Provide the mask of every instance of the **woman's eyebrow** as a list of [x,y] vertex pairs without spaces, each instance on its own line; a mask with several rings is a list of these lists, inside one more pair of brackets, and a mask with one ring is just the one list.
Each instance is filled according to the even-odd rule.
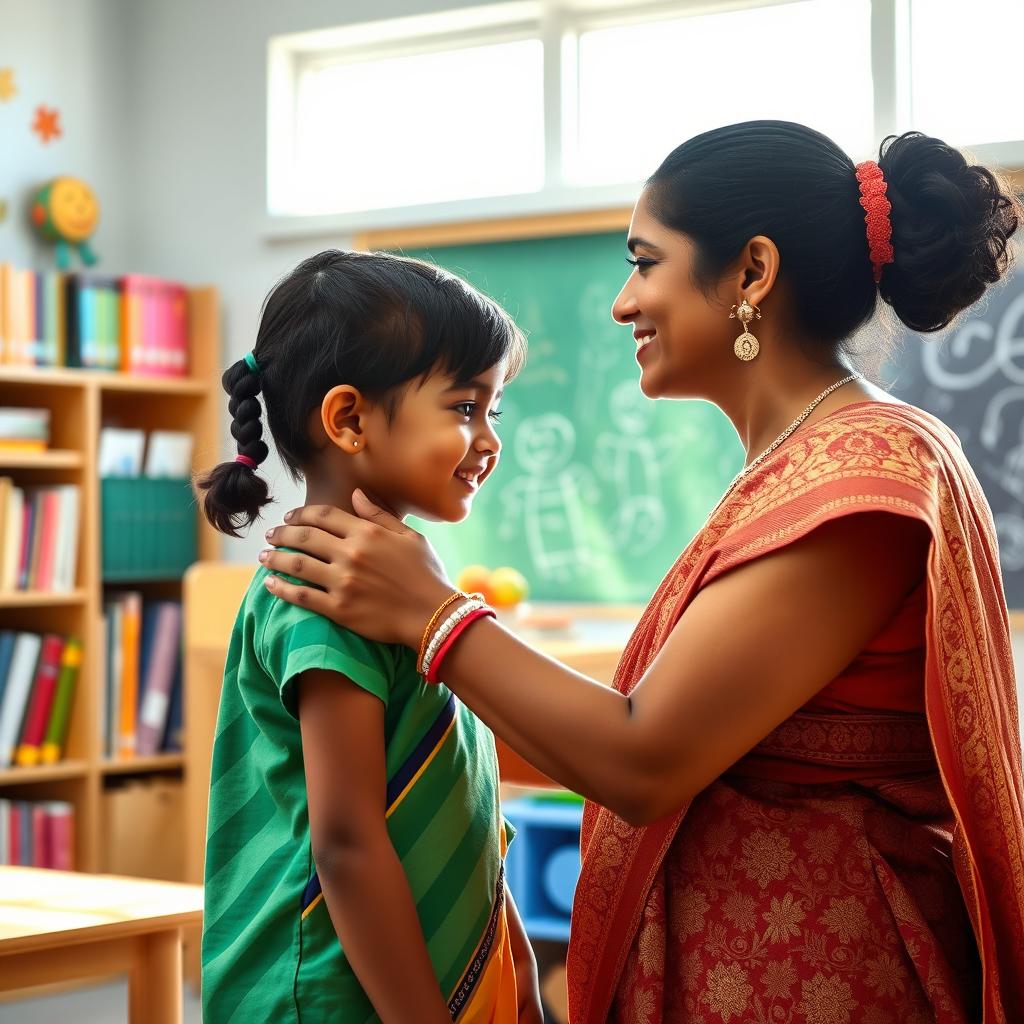
[[627,248],[631,253],[635,253],[637,247],[641,246],[654,251],[660,251],[655,244],[639,236],[633,236],[627,239]]

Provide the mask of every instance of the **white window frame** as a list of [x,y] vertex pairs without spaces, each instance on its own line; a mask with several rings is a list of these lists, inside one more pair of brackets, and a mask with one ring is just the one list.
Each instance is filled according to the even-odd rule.
[[[574,159],[576,53],[580,34],[595,29],[799,2],[795,0],[686,0],[624,3],[620,0],[517,0],[511,2],[273,38],[268,49],[267,213],[264,236],[274,240],[392,228],[627,207],[635,201],[641,182],[596,186],[573,185],[566,171]],[[272,212],[287,191],[294,146],[295,103],[300,76],[308,70],[346,60],[383,59],[468,46],[515,41],[539,37],[544,47],[544,91],[545,171],[543,188],[535,192],[343,213],[300,215]],[[871,0],[871,51],[875,142],[913,127],[909,76],[911,0]],[[1024,168],[1024,140],[970,147],[976,159],[1003,168]]]

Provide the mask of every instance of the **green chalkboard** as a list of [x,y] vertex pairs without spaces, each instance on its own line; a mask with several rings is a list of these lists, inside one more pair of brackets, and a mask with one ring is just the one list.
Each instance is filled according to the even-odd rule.
[[453,576],[465,564],[512,565],[525,575],[537,600],[628,602],[645,600],[700,526],[742,463],[742,451],[733,428],[719,410],[705,402],[651,402],[638,390],[639,373],[631,331],[611,321],[610,308],[627,275],[624,231],[543,239],[404,250],[409,255],[435,262],[463,276],[504,305],[530,337],[527,367],[505,392],[500,430],[504,446],[499,467],[478,495],[472,515],[461,525],[415,524],[429,536]]

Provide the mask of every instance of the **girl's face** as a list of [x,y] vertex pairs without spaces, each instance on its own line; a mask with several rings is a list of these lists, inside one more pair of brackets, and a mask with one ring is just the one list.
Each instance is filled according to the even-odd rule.
[[456,522],[469,515],[475,495],[498,463],[501,445],[495,429],[504,382],[505,364],[499,363],[463,385],[436,373],[420,383],[412,382],[404,391],[392,421],[388,422],[383,410],[376,406],[365,420],[366,449],[355,461],[366,460],[363,468],[367,488],[399,515],[413,514],[426,520]]
[[742,329],[731,330],[738,322],[728,318],[729,304],[711,302],[693,283],[692,270],[694,253],[692,244],[685,236],[665,227],[651,212],[644,192],[634,210],[627,241],[635,267],[612,306],[612,317],[619,323],[632,325],[641,372],[640,389],[650,398],[700,397],[715,393],[714,381],[730,368],[730,359],[735,363],[731,341]]

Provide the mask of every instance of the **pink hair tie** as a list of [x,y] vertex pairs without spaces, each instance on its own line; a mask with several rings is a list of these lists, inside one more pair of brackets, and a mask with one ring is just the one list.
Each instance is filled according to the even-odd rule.
[[250,457],[243,454],[238,454],[233,461],[241,463],[246,466],[251,470],[256,471],[258,463]]
[[894,262],[894,252],[891,243],[892,228],[890,219],[891,205],[886,196],[887,186],[882,170],[875,161],[865,161],[856,165],[856,175],[861,195],[860,204],[865,211],[869,252],[875,284],[879,284],[883,266]]

